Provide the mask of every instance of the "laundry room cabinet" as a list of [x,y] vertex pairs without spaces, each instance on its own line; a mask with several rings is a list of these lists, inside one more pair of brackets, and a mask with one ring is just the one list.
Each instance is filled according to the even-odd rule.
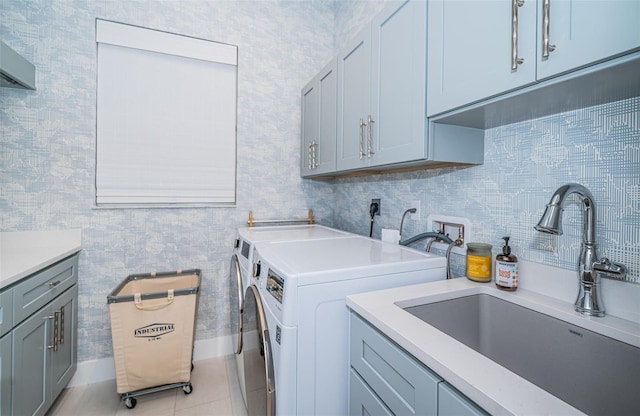
[[338,118],[337,123],[338,139],[337,170],[344,170],[367,166],[370,162],[370,158],[378,150],[373,148],[370,132],[373,120],[371,112],[371,25],[370,23],[351,40],[338,56],[338,68],[339,72],[337,106]]
[[77,301],[78,297],[77,278],[78,255],[74,255],[27,277],[11,288],[13,310],[12,329],[2,337],[1,344],[2,357],[0,362],[2,373],[2,415],[44,415],[74,374],[77,364]]
[[391,2],[338,54],[338,153],[337,168],[341,170],[386,165],[424,158],[426,142],[425,94],[426,88],[426,2],[419,1]]
[[355,313],[352,312],[350,320],[350,386],[349,409],[350,414],[383,414],[461,416],[487,416],[486,412],[447,383],[440,377],[413,357]]
[[445,0],[428,1],[428,74],[427,115],[432,116],[587,66],[640,49],[640,1],[546,0],[449,1]]
[[[324,141],[329,142],[328,133],[315,145],[313,140],[315,129],[311,115],[320,113],[306,103],[318,101],[313,96],[313,86],[328,73],[326,68],[302,91],[303,127],[301,150],[302,159],[301,172],[302,177],[331,176],[412,168],[423,168],[431,166],[482,164],[484,152],[484,132],[479,129],[431,123],[426,119],[427,69],[427,2],[419,0],[391,1],[353,38],[346,43],[336,57],[337,84],[335,169],[324,169],[323,160],[328,158],[322,149]],[[319,155],[313,163],[313,149],[319,150]],[[330,111],[330,103],[322,103],[326,111]],[[320,122],[320,126],[331,125],[327,122]],[[326,114],[323,120],[332,120]],[[316,169],[309,168],[319,163]]]
[[301,176],[306,177],[336,171],[336,133],[337,73],[336,60],[334,59],[323,68],[318,75],[305,86],[302,91],[302,134],[301,157]]

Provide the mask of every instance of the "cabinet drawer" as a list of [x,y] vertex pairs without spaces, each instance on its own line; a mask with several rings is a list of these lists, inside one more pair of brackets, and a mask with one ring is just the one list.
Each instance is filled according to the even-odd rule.
[[14,308],[13,319],[14,325],[16,325],[45,305],[74,284],[77,283],[77,275],[78,255],[74,255],[28,277],[13,288],[13,300]]
[[0,338],[11,329],[13,324],[13,292],[11,288],[0,293]]
[[443,380],[423,366],[392,342],[352,312],[351,317],[351,332],[350,361],[352,366],[376,395],[388,406],[392,413],[405,415],[416,414],[436,414],[438,400],[438,383]]
[[349,411],[349,415],[386,415],[391,416],[393,415],[385,405],[380,400],[377,395],[370,390],[370,389],[357,373],[352,368],[350,371],[350,388]]

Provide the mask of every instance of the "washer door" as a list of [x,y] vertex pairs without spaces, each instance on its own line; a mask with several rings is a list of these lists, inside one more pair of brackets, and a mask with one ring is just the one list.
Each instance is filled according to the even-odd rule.
[[232,344],[235,354],[239,354],[242,350],[242,329],[244,298],[241,271],[239,260],[237,254],[233,254],[231,258],[229,282],[229,288],[230,310],[229,314],[230,322],[230,328],[232,339]]
[[248,415],[275,416],[276,412],[276,394],[273,361],[269,334],[261,298],[255,285],[251,285],[246,290],[244,302],[244,317],[242,330],[244,339],[243,353],[244,361],[244,368]]

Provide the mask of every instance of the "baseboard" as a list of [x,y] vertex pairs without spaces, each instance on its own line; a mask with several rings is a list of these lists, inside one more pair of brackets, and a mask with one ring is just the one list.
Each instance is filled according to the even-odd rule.
[[[78,363],[76,372],[67,387],[75,387],[115,379],[115,368],[113,356],[101,359],[84,361]],[[194,362],[205,359],[233,354],[231,336],[224,336],[203,340],[195,341],[194,346]]]

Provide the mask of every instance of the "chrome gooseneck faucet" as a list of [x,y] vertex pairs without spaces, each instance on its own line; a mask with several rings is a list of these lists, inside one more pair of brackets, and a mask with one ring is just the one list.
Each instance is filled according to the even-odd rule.
[[534,228],[538,231],[555,235],[562,235],[562,217],[563,207],[568,195],[575,193],[580,197],[583,209],[583,239],[578,264],[579,291],[574,310],[586,315],[602,317],[606,314],[600,294],[600,285],[599,272],[620,279],[626,277],[626,266],[611,262],[606,258],[600,259],[597,253],[597,248],[595,240],[595,219],[596,215],[594,199],[589,190],[582,185],[574,183],[570,183],[562,186],[556,190],[547,206],[543,215],[539,222]]

